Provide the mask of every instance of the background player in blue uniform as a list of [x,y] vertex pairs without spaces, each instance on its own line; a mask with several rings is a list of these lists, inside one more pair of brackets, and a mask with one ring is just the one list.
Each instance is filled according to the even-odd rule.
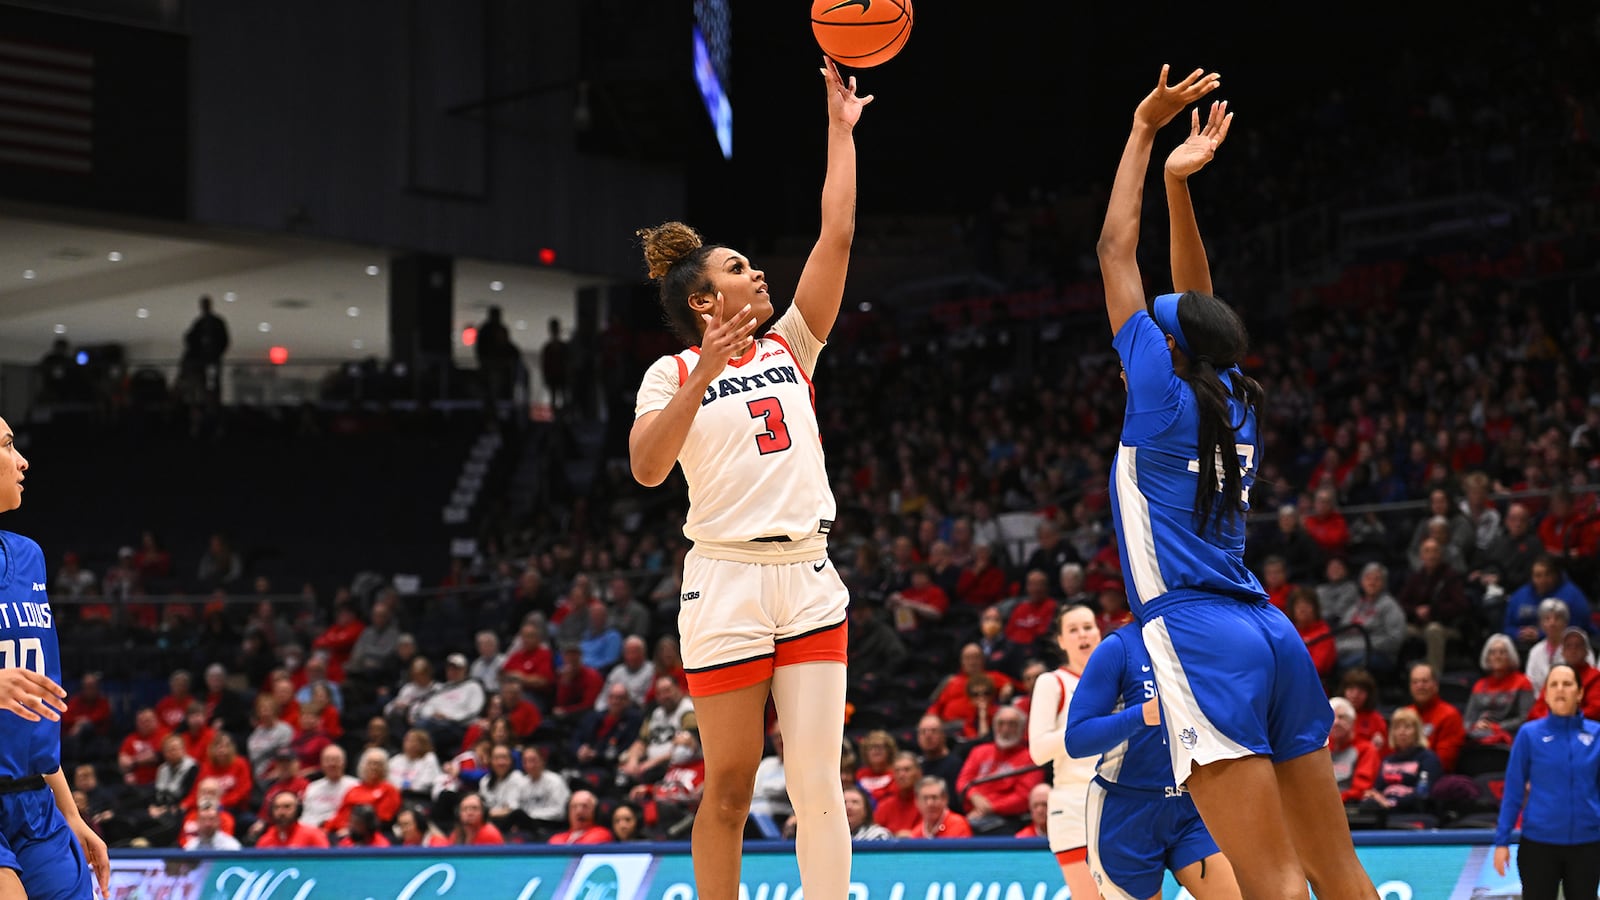
[[1248,336],[1237,314],[1211,294],[1210,272],[1189,197],[1186,179],[1209,162],[1232,122],[1224,104],[1214,102],[1203,129],[1196,109],[1188,138],[1165,164],[1174,290],[1146,304],[1137,254],[1144,181],[1155,134],[1190,104],[1217,89],[1219,76],[1198,70],[1173,86],[1164,66],[1157,87],[1139,103],[1113,185],[1098,250],[1114,347],[1122,358],[1128,394],[1120,445],[1112,471],[1112,509],[1133,613],[1138,618],[1156,677],[1176,783],[1186,784],[1210,832],[1231,862],[1245,898],[1305,898],[1308,877],[1321,900],[1377,897],[1355,854],[1325,746],[1332,713],[1309,655],[1287,617],[1269,605],[1257,579],[1244,565],[1244,518],[1257,455],[1255,431],[1261,388],[1236,368],[1248,349]]
[[1165,869],[1171,869],[1181,885],[1198,900],[1222,900],[1241,896],[1233,870],[1209,834],[1188,793],[1175,785],[1150,660],[1138,631],[1132,625],[1111,632],[1093,652],[1070,703],[1065,736],[1066,751],[1073,757],[1100,755],[1088,794],[1087,827],[1089,865],[1102,895],[1109,900],[1142,900],[1159,897]]
[[[0,530],[0,900],[89,900],[96,879],[102,895],[108,892],[109,864],[105,845],[80,816],[61,768],[59,711],[65,711],[58,644],[46,588],[48,582],[42,550],[32,540]],[[18,508],[28,463],[17,449],[9,424],[0,418],[0,513]]]

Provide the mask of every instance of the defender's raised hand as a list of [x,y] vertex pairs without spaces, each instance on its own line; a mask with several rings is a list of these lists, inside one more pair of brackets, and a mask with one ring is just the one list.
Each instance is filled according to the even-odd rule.
[[1202,168],[1211,161],[1216,150],[1226,138],[1234,114],[1227,111],[1227,101],[1213,101],[1204,128],[1200,124],[1198,107],[1192,111],[1190,136],[1172,152],[1165,163],[1165,170],[1168,175],[1178,178],[1186,178]]
[[1152,128],[1160,128],[1169,122],[1185,108],[1220,86],[1220,75],[1216,73],[1205,73],[1203,69],[1196,69],[1187,77],[1175,85],[1167,85],[1170,67],[1164,64],[1156,88],[1140,102],[1135,113],[1135,120]]

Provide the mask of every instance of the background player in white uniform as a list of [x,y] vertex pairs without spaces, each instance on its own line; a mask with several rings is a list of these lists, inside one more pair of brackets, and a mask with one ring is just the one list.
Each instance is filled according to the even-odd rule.
[[706,900],[737,900],[743,834],[764,741],[763,719],[769,695],[775,703],[787,757],[786,779],[798,822],[796,851],[803,891],[810,900],[846,900],[852,847],[838,774],[845,702],[847,591],[826,557],[835,505],[823,459],[810,379],[818,354],[838,315],[854,229],[856,166],[853,129],[870,96],[857,96],[854,76],[846,83],[831,62],[824,63],[828,110],[827,162],[819,237],[796,284],[792,308],[763,332],[774,312],[763,272],[729,247],[705,244],[689,226],[674,222],[639,232],[668,322],[691,349],[653,363],[642,381],[629,443],[632,472],[641,485],[658,486],[681,464],[691,499],[683,533],[695,544],[685,559],[679,624],[683,659],[702,740],[707,776],[692,843],[698,895]]
[[1037,765],[1052,764],[1052,781],[1047,822],[1050,851],[1056,856],[1072,898],[1093,898],[1097,892],[1087,861],[1085,815],[1087,791],[1095,770],[1095,757],[1075,758],[1066,753],[1064,738],[1071,701],[1085,666],[1101,638],[1092,609],[1078,603],[1058,610],[1055,619],[1056,642],[1066,657],[1061,667],[1035,680],[1029,711],[1028,731],[1030,756]]
[[[81,817],[61,767],[59,714],[65,709],[58,640],[46,589],[48,581],[43,554],[36,543],[18,534],[0,531],[0,667],[0,741],[0,900],[90,900],[97,880],[102,896],[108,890],[109,864],[105,845]],[[0,418],[0,513],[20,507],[27,462],[18,450],[9,425]]]

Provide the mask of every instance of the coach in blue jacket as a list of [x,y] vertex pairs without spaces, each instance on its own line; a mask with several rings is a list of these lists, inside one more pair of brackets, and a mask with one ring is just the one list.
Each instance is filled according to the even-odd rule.
[[1545,682],[1544,696],[1551,715],[1525,724],[1516,735],[1505,774],[1504,791],[1495,837],[1493,862],[1497,873],[1504,876],[1509,858],[1510,834],[1521,817],[1521,835],[1517,861],[1524,900],[1554,900],[1561,889],[1568,898],[1594,898],[1600,888],[1600,724],[1581,716],[1582,689],[1575,671],[1567,663],[1556,663]]

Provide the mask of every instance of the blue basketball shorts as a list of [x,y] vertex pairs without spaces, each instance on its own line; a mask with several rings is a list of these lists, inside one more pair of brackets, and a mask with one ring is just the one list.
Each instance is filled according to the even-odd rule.
[[1220,851],[1204,825],[1193,802],[1186,792],[1175,792],[1176,796],[1163,796],[1157,792],[1137,792],[1108,788],[1098,779],[1090,784],[1087,802],[1088,832],[1088,865],[1105,900],[1146,900],[1161,894],[1165,869],[1177,872]]
[[1267,603],[1217,597],[1175,603],[1144,624],[1142,634],[1152,662],[1167,730],[1175,781],[1183,785],[1194,766],[1257,754],[1282,763],[1325,747],[1333,717],[1326,692],[1302,638],[1284,614]]
[[93,878],[80,844],[56,806],[53,792],[46,788],[0,795],[0,868],[9,868],[16,871],[30,900],[90,900],[93,896]]

